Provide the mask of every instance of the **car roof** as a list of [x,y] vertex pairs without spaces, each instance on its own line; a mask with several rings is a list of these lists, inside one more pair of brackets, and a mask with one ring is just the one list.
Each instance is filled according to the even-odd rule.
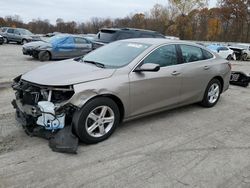
[[54,36],[67,37],[72,37],[85,38],[85,37],[81,35],[73,34],[61,33],[63,34],[58,34]]
[[228,50],[228,47],[226,46],[221,45],[217,45],[211,44],[213,45],[208,45],[207,48],[214,50],[216,50],[220,48],[227,48]]
[[197,46],[204,48],[205,47],[198,44],[192,42],[177,40],[173,40],[161,38],[133,38],[131,39],[126,39],[121,41],[125,41],[138,43],[142,43],[154,45],[160,45],[168,43],[171,44],[169,43],[179,44],[183,44]]
[[156,31],[143,29],[131,28],[103,28],[101,29],[100,30],[100,31],[104,30],[119,31],[134,31],[138,32],[136,31],[143,32],[148,32],[158,34],[162,34]]
[[250,46],[250,44],[246,43],[239,43],[236,45],[249,46]]

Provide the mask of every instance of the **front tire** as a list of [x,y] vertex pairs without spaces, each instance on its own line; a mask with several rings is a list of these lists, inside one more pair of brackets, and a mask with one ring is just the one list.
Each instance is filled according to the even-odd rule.
[[87,144],[92,144],[100,142],[108,138],[114,132],[120,121],[120,114],[119,109],[117,105],[112,99],[105,97],[99,97],[90,101],[80,110],[76,112],[75,112],[73,120],[74,128],[76,134],[77,134],[81,141]]
[[249,54],[244,53],[242,56],[242,60],[245,61],[247,61],[248,55]]
[[49,52],[47,51],[41,51],[40,53],[39,51],[38,58],[40,61],[49,61],[51,58],[51,56]]
[[217,79],[212,79],[209,83],[206,89],[203,99],[201,103],[202,106],[207,107],[212,107],[216,105],[220,97],[221,91],[222,86],[219,80]]

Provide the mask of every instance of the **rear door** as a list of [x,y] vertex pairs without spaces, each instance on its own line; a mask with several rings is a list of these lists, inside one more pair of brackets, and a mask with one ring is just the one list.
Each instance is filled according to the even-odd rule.
[[92,50],[92,44],[87,40],[83,38],[79,37],[74,37],[75,48],[74,53],[74,57],[75,57],[79,56],[84,55]]
[[73,37],[70,36],[70,37],[61,38],[54,46],[53,55],[54,53],[55,58],[70,58],[76,56],[74,55],[75,53],[75,45]]
[[195,102],[200,100],[204,93],[208,83],[212,78],[213,77],[212,64],[213,64],[212,59],[215,57],[211,53],[201,48],[196,46],[180,44],[178,47],[182,55],[182,65],[180,77],[182,78],[181,97],[181,103],[185,104],[186,103],[190,103]]
[[15,29],[14,32],[13,36],[13,40],[17,42],[21,42],[22,41],[22,37],[21,34],[18,29]]
[[148,112],[167,107],[171,107],[177,105],[180,99],[181,79],[179,75],[181,66],[177,63],[179,63],[176,49],[176,45],[168,45],[162,46],[156,49],[145,58],[139,66],[146,63],[152,63],[159,64],[161,68],[158,72],[132,72],[129,74],[130,84],[130,106],[131,116],[133,116]]

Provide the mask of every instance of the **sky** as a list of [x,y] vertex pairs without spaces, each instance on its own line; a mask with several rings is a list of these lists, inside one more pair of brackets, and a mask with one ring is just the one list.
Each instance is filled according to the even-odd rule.
[[[61,18],[65,21],[73,21],[80,22],[87,21],[94,17],[107,18],[122,18],[132,13],[142,12],[142,13],[149,10],[157,3],[162,5],[166,4],[167,0],[0,0],[0,17],[4,17],[10,15],[19,15],[24,22],[28,22],[34,19],[48,19],[51,23],[55,23],[57,18]],[[212,7],[216,6],[216,0],[210,0],[209,7]]]

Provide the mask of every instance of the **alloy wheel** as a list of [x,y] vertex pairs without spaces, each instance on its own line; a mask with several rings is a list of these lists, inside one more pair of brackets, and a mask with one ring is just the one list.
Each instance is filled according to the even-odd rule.
[[110,131],[114,124],[115,120],[115,116],[113,111],[110,107],[106,106],[99,106],[90,112],[86,119],[85,126],[86,129],[88,134],[91,136],[96,137],[101,137],[108,133]]
[[220,87],[217,83],[213,83],[210,87],[208,93],[208,99],[209,103],[213,104],[214,103],[218,100],[220,92]]

